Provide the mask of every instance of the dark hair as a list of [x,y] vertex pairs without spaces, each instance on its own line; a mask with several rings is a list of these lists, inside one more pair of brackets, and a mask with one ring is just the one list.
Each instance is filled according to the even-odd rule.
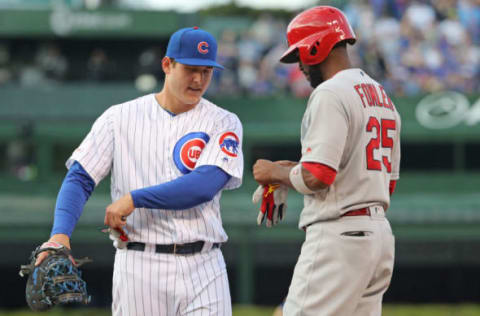
[[349,40],[345,40],[341,41],[335,44],[333,48],[332,49],[339,47],[343,47],[346,48],[347,42]]

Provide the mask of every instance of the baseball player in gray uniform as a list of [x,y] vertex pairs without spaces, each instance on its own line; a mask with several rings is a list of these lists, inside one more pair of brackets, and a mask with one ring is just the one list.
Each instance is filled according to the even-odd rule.
[[89,133],[67,162],[69,170],[58,196],[50,242],[57,242],[70,248],[70,236],[86,202],[94,188],[107,174],[111,172],[111,194],[113,203],[106,207],[104,223],[110,227],[110,237],[117,248],[114,265],[112,314],[116,316],[175,315],[231,315],[231,301],[225,263],[219,246],[228,240],[221,221],[219,202],[222,190],[240,187],[243,171],[242,126],[237,116],[202,98],[210,83],[214,67],[224,68],[216,62],[217,42],[210,33],[196,27],[181,29],[171,36],[162,65],[166,76],[163,88],[159,93],[147,95],[109,108],[97,119]]
[[394,239],[389,222],[385,216],[396,181],[399,177],[400,151],[400,117],[395,107],[382,86],[362,70],[351,66],[346,46],[355,43],[356,38],[344,14],[334,7],[320,6],[303,11],[293,19],[287,28],[288,49],[280,59],[285,63],[297,63],[314,89],[309,99],[301,127],[301,161],[295,162],[257,160],[252,173],[260,185],[279,184],[292,188],[304,196],[304,207],[300,216],[299,227],[307,232],[295,269],[283,311],[286,316],[300,315],[325,316],[366,316],[381,315],[382,298],[390,283],[394,260]]

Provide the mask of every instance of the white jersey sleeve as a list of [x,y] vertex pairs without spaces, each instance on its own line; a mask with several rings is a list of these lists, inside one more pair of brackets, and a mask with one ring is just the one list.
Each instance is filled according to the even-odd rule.
[[399,115],[397,115],[396,123],[397,127],[395,130],[396,132],[394,140],[394,143],[392,151],[392,164],[391,175],[390,179],[393,180],[398,180],[399,178],[401,152],[400,143],[400,142],[401,120]]
[[70,168],[74,161],[78,161],[85,170],[92,178],[96,185],[109,173],[111,168],[113,159],[114,137],[113,117],[114,113],[114,107],[111,107],[104,112],[94,123],[90,131],[76,150],[72,154],[66,163],[67,168]]
[[196,164],[196,168],[203,165],[213,165],[217,166],[233,177],[226,184],[225,189],[234,189],[239,187],[242,183],[243,167],[243,160],[242,145],[243,131],[241,122],[236,115],[232,113],[229,113],[216,123],[213,135],[202,152]]
[[348,133],[348,116],[340,101],[335,94],[327,90],[317,90],[312,96],[309,101],[302,124],[302,155],[301,162],[315,162],[324,164],[338,171]]

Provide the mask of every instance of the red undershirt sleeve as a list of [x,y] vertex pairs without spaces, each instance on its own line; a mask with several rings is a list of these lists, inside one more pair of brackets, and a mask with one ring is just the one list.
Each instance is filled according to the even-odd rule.
[[337,173],[336,170],[326,165],[320,163],[312,162],[302,162],[302,166],[307,170],[316,178],[322,182],[328,185],[331,185],[334,181]]
[[[312,174],[316,178],[326,184],[330,185],[334,182],[336,175],[336,171],[332,168],[326,165],[320,163],[308,162],[302,162],[302,166]],[[389,192],[391,196],[394,193],[397,181],[395,180],[390,180],[389,187]]]
[[390,180],[389,186],[389,190],[390,196],[393,194],[396,186],[396,182],[398,181],[395,180]]

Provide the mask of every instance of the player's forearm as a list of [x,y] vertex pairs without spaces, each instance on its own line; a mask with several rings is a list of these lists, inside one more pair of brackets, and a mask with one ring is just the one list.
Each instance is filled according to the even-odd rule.
[[326,188],[333,183],[336,177],[336,170],[324,164],[315,162],[302,162],[302,174],[304,181],[308,188],[314,191],[322,190]]
[[79,163],[75,162],[68,172],[63,182],[58,195],[55,209],[54,222],[51,235],[62,234],[70,236],[82,212],[84,207],[94,188],[95,184],[93,180],[80,165]]
[[273,181],[270,183],[279,183],[287,186],[291,188],[293,188],[293,186],[289,177],[290,172],[292,168],[292,166],[278,166],[273,173],[272,178]]
[[211,200],[225,185],[231,177],[221,169],[215,166],[202,166],[188,174],[168,182],[153,186],[132,191],[131,193],[135,208],[142,207],[156,209],[181,210],[188,209]]

